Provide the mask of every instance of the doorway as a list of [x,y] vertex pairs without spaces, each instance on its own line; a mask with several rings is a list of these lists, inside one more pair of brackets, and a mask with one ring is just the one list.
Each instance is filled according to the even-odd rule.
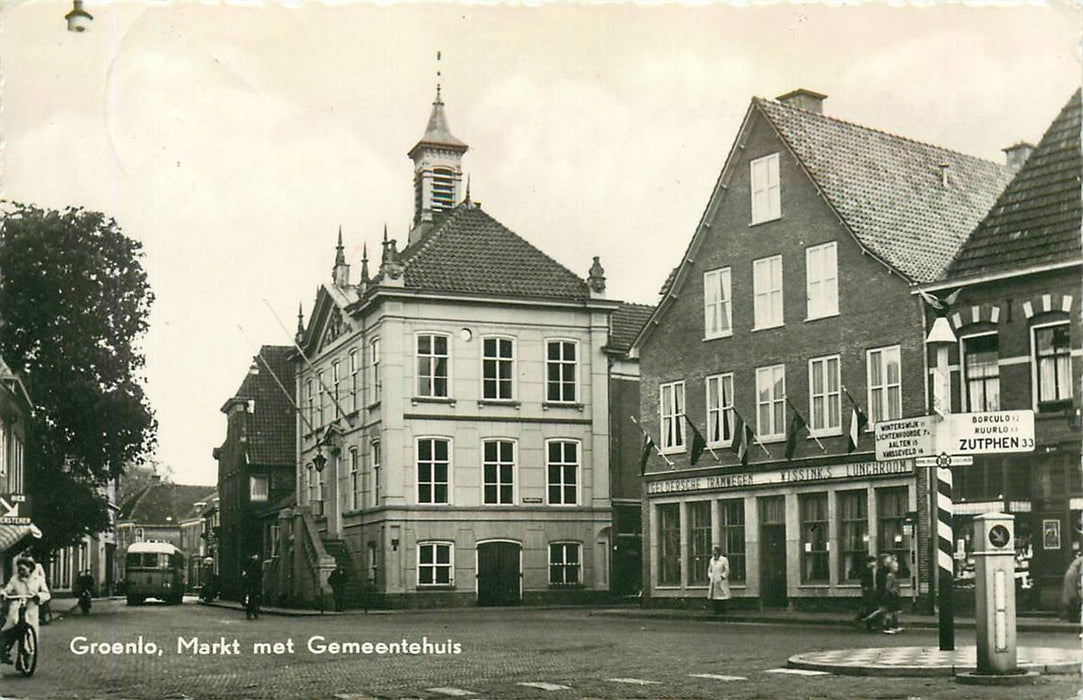
[[787,603],[786,539],[785,516],[785,496],[780,496],[759,498],[760,528],[760,558],[761,602],[764,607],[785,607]]
[[517,605],[521,603],[521,548],[518,543],[506,541],[494,541],[477,544],[477,605],[482,606],[500,606]]

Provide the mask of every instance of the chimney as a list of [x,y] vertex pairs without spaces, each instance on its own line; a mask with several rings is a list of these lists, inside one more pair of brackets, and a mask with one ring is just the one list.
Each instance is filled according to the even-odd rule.
[[940,171],[941,181],[941,186],[945,189],[949,187],[949,174],[951,166],[950,163],[944,162],[937,164]]
[[817,114],[823,114],[823,102],[827,97],[827,95],[801,88],[776,97],[777,101],[788,107],[804,110]]
[[1018,171],[1024,164],[1034,149],[1033,145],[1023,141],[1003,149],[1002,150],[1005,154],[1007,167],[1014,173]]

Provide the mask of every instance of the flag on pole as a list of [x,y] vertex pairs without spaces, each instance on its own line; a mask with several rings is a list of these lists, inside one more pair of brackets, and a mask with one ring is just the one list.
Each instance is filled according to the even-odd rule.
[[868,418],[861,410],[844,385],[842,388],[852,406],[851,420],[847,440],[847,453],[851,453],[858,448],[860,434],[868,424]]
[[655,449],[655,444],[650,436],[643,430],[643,439],[642,450],[640,460],[640,470],[641,476],[645,474],[646,465],[652,450]]
[[747,466],[749,447],[752,440],[752,430],[744,421],[738,413],[734,410],[734,428],[733,439],[730,448],[739,459],[742,465]]
[[684,415],[692,434],[692,439],[690,453],[690,464],[695,465],[702,454],[706,447],[706,440],[688,416]]
[[796,452],[798,435],[801,430],[807,428],[807,423],[796,408],[787,397],[787,403],[789,403],[793,414],[788,431],[785,452],[785,456],[787,460],[791,460],[794,456]]

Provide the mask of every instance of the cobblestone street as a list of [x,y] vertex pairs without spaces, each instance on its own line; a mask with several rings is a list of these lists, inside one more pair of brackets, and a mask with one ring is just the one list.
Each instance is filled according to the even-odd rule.
[[[1046,676],[1033,685],[1013,688],[961,686],[948,678],[879,678],[838,676],[785,668],[790,655],[820,649],[936,645],[935,630],[917,630],[894,636],[871,636],[843,628],[599,617],[578,609],[471,609],[293,618],[268,616],[249,622],[238,611],[187,604],[179,608],[153,604],[131,608],[118,601],[100,602],[88,618],[69,616],[44,629],[38,673],[30,680],[20,678],[7,666],[0,682],[0,696],[27,698],[409,698],[721,698],[1026,698],[1030,699],[1075,698],[1080,676]],[[1036,646],[1070,648],[1080,645],[1076,633],[1023,633],[1019,643]],[[129,654],[101,655],[102,643],[129,644]],[[361,648],[335,648],[334,644],[358,643]]]

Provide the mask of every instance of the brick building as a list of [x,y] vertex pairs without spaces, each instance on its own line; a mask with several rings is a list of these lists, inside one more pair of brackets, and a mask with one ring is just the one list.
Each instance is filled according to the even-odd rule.
[[[904,597],[928,594],[928,509],[926,476],[909,458],[876,462],[871,431],[874,421],[926,414],[922,309],[909,286],[936,279],[1007,182],[1010,171],[999,165],[823,115],[823,95],[800,89],[774,100],[753,98],[687,252],[664,287],[660,304],[632,347],[641,362],[642,424],[665,456],[651,455],[647,467],[644,512],[644,593],[651,604],[673,604],[703,597],[712,543],[722,545],[730,561],[732,587],[738,605],[820,607],[850,606],[860,592],[857,576],[867,553],[894,552],[902,564]],[[798,433],[791,460],[785,456],[795,413],[808,425]],[[690,422],[709,447],[693,466],[690,451],[694,437]],[[852,447],[847,443],[858,409],[869,420]],[[747,444],[744,460],[734,452]]]
[[[973,571],[971,519],[983,512],[1009,512],[1015,515],[1018,566],[1034,579],[1035,589],[1026,602],[1053,609],[1059,605],[1061,578],[1082,538],[1083,482],[1080,472],[1080,381],[1083,340],[1080,325],[1080,304],[1083,294],[1080,233],[1081,213],[1080,178],[1083,168],[1080,151],[1081,107],[1077,90],[1034,149],[1023,143],[1006,151],[1022,167],[963,246],[942,279],[921,289],[944,298],[959,290],[947,315],[959,342],[949,353],[953,412],[969,412],[1028,409],[1035,411],[1036,450],[1033,454],[976,455],[974,466],[954,469],[955,533],[960,578],[966,579]],[[931,324],[935,313],[929,310],[927,322]]]

